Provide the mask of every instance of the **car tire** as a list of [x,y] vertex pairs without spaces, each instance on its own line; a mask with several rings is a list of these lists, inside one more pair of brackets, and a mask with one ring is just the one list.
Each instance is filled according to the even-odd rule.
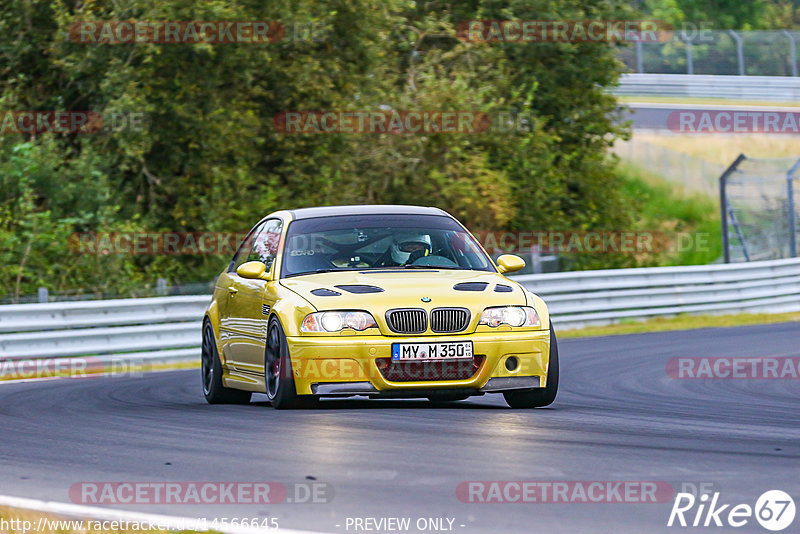
[[550,353],[546,387],[523,391],[517,391],[505,392],[503,395],[508,405],[512,408],[531,408],[544,407],[553,403],[557,395],[559,379],[559,362],[557,341],[555,332],[551,324],[550,335]]
[[210,322],[207,318],[203,324],[203,328],[201,356],[201,374],[204,397],[209,404],[246,404],[250,402],[253,393],[225,387],[222,381],[223,370],[219,356],[214,331]]
[[286,336],[279,320],[273,316],[269,322],[265,351],[264,375],[267,397],[275,409],[290,409],[314,407],[319,400],[313,396],[297,395]]

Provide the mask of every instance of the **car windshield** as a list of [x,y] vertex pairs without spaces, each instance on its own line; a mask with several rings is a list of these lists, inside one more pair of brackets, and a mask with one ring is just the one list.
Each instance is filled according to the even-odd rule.
[[347,270],[397,269],[448,269],[494,271],[490,260],[469,234],[454,220],[448,216],[426,215],[352,215],[302,219],[294,221],[289,225],[283,254],[282,273],[284,277],[320,272]]

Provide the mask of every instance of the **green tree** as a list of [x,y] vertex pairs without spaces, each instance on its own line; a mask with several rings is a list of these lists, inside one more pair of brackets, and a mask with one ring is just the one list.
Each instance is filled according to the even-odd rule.
[[[616,82],[621,67],[610,43],[470,43],[455,39],[457,23],[470,19],[628,19],[629,9],[622,0],[520,0],[509,2],[473,0],[456,4],[402,0],[301,0],[296,2],[152,0],[66,2],[35,0],[0,4],[0,110],[93,110],[105,116],[145,116],[142,125],[83,134],[1,135],[0,154],[4,249],[3,287],[6,294],[32,292],[38,284],[57,289],[124,292],[163,275],[174,281],[209,280],[225,261],[210,256],[97,256],[72,254],[67,237],[74,232],[147,231],[245,231],[263,215],[277,208],[364,202],[434,204],[453,213],[474,229],[620,229],[630,224],[632,211],[617,180],[607,147],[625,131],[613,121],[616,103],[606,90]],[[371,134],[293,135],[278,133],[272,122],[277,113],[293,110],[462,110],[510,116],[521,128],[462,135],[435,133],[423,135]],[[285,39],[272,44],[109,44],[76,42],[69,37],[72,23],[99,20],[228,20],[278,20],[288,29]],[[630,264],[629,258],[580,259],[578,266]]]

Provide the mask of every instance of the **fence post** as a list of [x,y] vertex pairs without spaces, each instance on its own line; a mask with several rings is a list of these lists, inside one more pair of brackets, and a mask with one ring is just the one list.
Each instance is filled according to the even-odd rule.
[[796,51],[796,43],[794,37],[791,33],[784,29],[782,31],[789,40],[790,44],[790,52],[791,72],[793,77],[798,77],[798,71]]
[[167,295],[167,280],[163,278],[158,278],[156,284],[156,293],[159,295],[164,296],[162,295]]
[[740,154],[737,158],[723,173],[719,179],[720,208],[721,212],[722,238],[724,257],[724,263],[730,263],[730,255],[728,229],[727,202],[726,186],[729,175],[733,173],[739,165],[746,157],[744,154]]
[[682,182],[684,187],[687,191],[690,190],[688,166],[688,155],[685,153],[681,153],[681,166]]
[[635,49],[637,69],[637,73],[644,73],[643,50],[642,44],[640,40],[635,40]]
[[744,76],[745,72],[744,67],[743,44],[743,40],[741,36],[737,34],[734,30],[728,30],[728,32],[734,39],[736,43],[737,52],[737,56],[739,75]]
[[687,68],[687,74],[694,74],[693,55],[692,41],[682,29],[681,34],[681,38],[684,43],[686,48]]
[[44,287],[39,287],[37,297],[38,295],[38,299],[37,299],[39,303],[45,303],[49,302],[49,292],[48,288]]
[[710,182],[707,175],[706,166],[706,162],[704,158],[700,158],[699,161],[700,171],[700,175],[703,183],[703,187],[704,191],[709,192],[709,189],[713,194],[713,181],[711,189],[708,187]]
[[793,182],[795,177],[794,175],[800,167],[800,158],[787,173],[787,186],[789,235],[790,257],[796,257],[798,256],[797,252],[796,219],[794,199],[794,186]]

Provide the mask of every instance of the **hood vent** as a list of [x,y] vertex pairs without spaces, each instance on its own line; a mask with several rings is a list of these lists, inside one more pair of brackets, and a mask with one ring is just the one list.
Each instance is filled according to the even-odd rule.
[[513,292],[513,288],[509,286],[501,284],[497,284],[494,289],[494,292],[502,293]]
[[459,291],[484,291],[489,284],[485,282],[463,282],[454,285],[452,289]]
[[325,288],[319,288],[311,291],[311,294],[318,296],[340,296],[341,294],[342,293]]
[[370,285],[354,284],[348,285],[336,285],[335,288],[343,290],[355,294],[360,294],[379,293],[384,291],[382,288]]

